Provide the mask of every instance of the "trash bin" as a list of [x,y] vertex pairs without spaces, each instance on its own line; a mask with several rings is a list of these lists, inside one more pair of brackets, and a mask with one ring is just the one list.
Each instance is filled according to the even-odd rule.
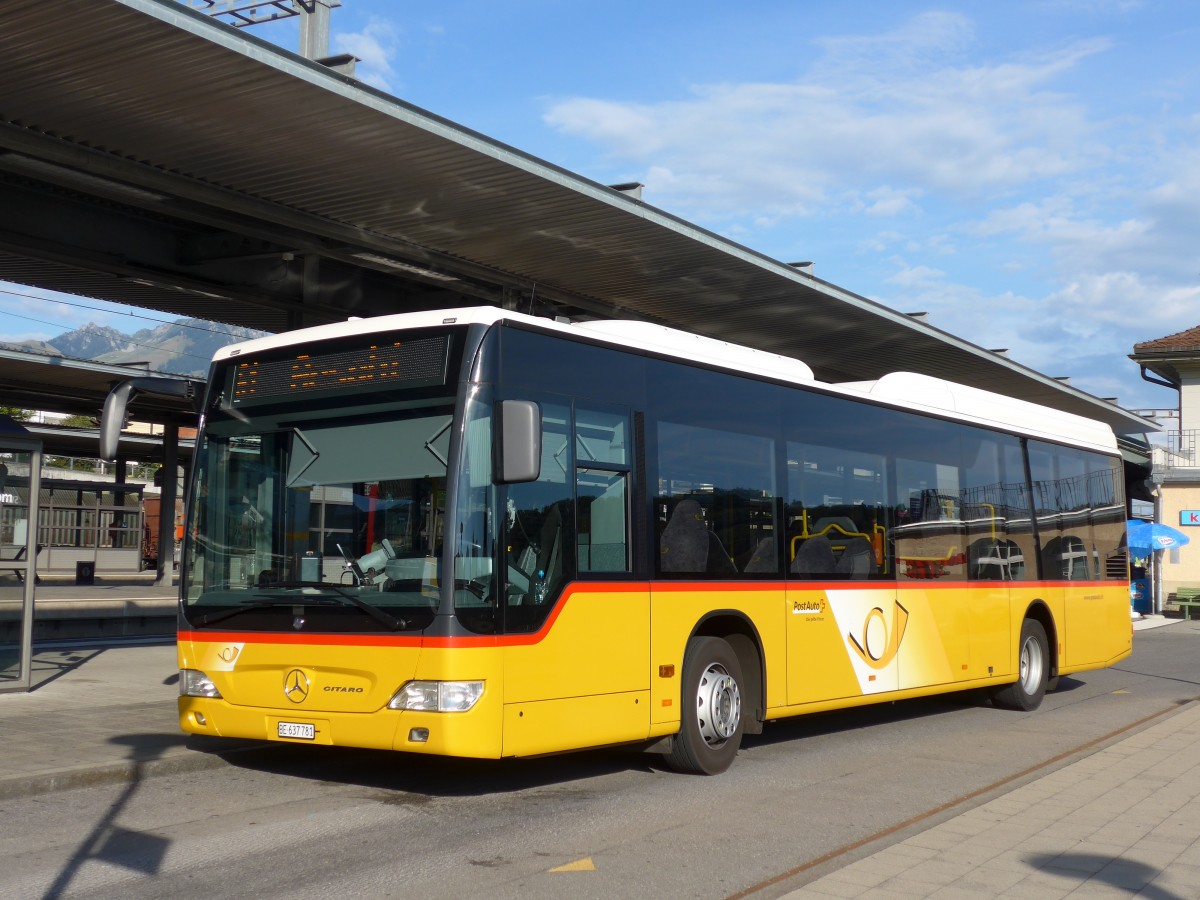
[[1152,597],[1148,578],[1136,578],[1130,581],[1131,600],[1133,611],[1143,615],[1151,613]]
[[89,586],[94,584],[95,578],[95,561],[77,561],[76,565],[75,582],[76,585]]

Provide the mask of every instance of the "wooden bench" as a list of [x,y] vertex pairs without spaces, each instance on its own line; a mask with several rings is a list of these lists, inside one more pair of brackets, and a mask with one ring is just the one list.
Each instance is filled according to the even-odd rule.
[[[8,570],[13,572],[17,577],[20,583],[24,584],[24,578],[25,566],[12,566],[3,564],[21,561],[25,560],[26,547],[22,545],[12,557],[0,557],[0,571]],[[35,584],[40,584],[41,580],[36,571],[36,561],[42,549],[42,545],[37,545],[35,551],[35,555],[33,563],[33,571]]]
[[1181,587],[1174,592],[1173,599],[1174,604],[1180,608],[1184,615],[1185,620],[1191,620],[1191,611],[1193,608],[1200,609],[1200,587]]

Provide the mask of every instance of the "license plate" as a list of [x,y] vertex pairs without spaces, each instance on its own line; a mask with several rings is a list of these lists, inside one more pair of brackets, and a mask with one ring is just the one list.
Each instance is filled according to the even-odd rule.
[[285,738],[311,740],[315,739],[315,725],[310,723],[303,723],[283,722],[281,721],[277,723],[277,736],[281,738]]

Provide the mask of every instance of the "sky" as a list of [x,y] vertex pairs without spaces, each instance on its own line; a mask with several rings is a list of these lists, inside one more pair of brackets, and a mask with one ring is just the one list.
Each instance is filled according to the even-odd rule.
[[[1191,0],[1021,0],[931,3],[888,0],[714,2],[709,1],[450,0],[437,4],[347,0],[331,14],[331,50],[358,56],[357,78],[415,105],[600,183],[642,182],[643,201],[782,261],[812,260],[818,277],[902,312],[927,311],[930,324],[986,348],[1006,348],[1012,359],[1130,408],[1175,408],[1176,392],[1144,382],[1129,356],[1134,344],[1200,326],[1200,5]],[[30,289],[0,284],[0,338],[46,338],[94,320],[129,332],[170,317],[72,297],[69,305],[29,299]],[[295,23],[256,26],[251,33],[293,51],[299,45]]]

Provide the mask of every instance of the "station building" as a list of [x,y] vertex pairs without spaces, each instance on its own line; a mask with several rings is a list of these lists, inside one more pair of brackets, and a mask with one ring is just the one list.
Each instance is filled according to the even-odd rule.
[[1200,325],[1168,336],[1136,344],[1130,358],[1139,364],[1146,379],[1178,391],[1178,407],[1162,417],[1167,426],[1162,433],[1154,436],[1150,480],[1154,520],[1180,530],[1190,539],[1187,545],[1160,552],[1158,562],[1160,604],[1193,591],[1200,596],[1200,456],[1197,451],[1200,447]]

